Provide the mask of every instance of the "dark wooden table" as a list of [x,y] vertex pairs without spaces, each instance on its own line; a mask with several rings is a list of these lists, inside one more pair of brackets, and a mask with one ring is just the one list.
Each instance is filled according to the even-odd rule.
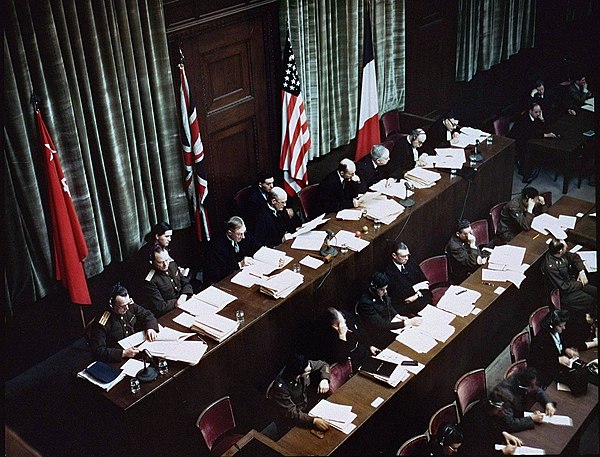
[[[548,131],[560,135],[560,138],[545,138],[529,140],[530,152],[542,156],[550,156],[557,165],[557,173],[563,173],[563,188],[562,193],[567,195],[569,182],[576,161],[582,152],[585,145],[590,139],[582,134],[585,132],[594,128],[594,113],[584,110],[579,110],[576,116],[567,114],[554,122],[548,127]],[[590,163],[590,170],[592,166]]]
[[239,457],[246,456],[259,456],[263,457],[280,456],[287,456],[292,455],[285,449],[276,442],[256,430],[252,429],[233,446],[221,455],[224,457],[229,457],[235,455]]
[[[235,320],[235,310],[244,309],[246,321],[233,336],[218,344],[207,339],[209,349],[199,364],[193,367],[171,361],[169,374],[143,386],[140,394],[131,395],[127,382],[122,382],[103,395],[108,406],[123,424],[123,437],[119,437],[130,456],[163,451],[183,455],[199,451],[198,431],[193,427],[198,414],[208,404],[224,395],[231,395],[236,417],[245,415],[250,422],[263,412],[265,403],[264,390],[280,369],[290,353],[310,340],[316,317],[329,306],[347,306],[353,304],[362,290],[366,288],[372,272],[383,268],[390,258],[388,246],[391,240],[400,239],[408,244],[414,257],[420,259],[443,253],[446,242],[454,230],[456,221],[461,215],[472,220],[486,218],[490,207],[500,201],[508,200],[511,194],[514,157],[514,141],[507,138],[495,137],[493,145],[481,145],[484,160],[470,180],[442,173],[442,178],[433,188],[417,190],[414,197],[416,204],[405,212],[393,223],[374,232],[372,221],[337,221],[333,213],[324,227],[335,231],[345,229],[353,232],[366,225],[370,232],[362,237],[372,243],[360,253],[339,254],[331,263],[314,270],[303,266],[304,283],[286,299],[274,300],[259,292],[257,286],[248,289],[232,283],[229,276],[215,285],[233,294],[238,298],[219,313]],[[287,252],[297,262],[308,254],[317,253],[290,249],[291,241],[277,247]],[[171,320],[182,311],[176,309],[160,319],[161,324],[185,331]]]
[[[540,292],[543,288],[539,266],[540,260],[547,250],[545,237],[533,231],[521,233],[511,241],[511,245],[526,247],[524,262],[530,265],[520,289],[509,283],[496,283],[492,286],[483,283],[480,269],[466,279],[462,285],[483,294],[475,304],[482,311],[478,314],[455,318],[451,323],[456,329],[453,335],[444,343],[439,343],[426,354],[417,353],[395,340],[389,347],[394,350],[426,365],[418,375],[409,378],[394,389],[363,376],[355,375],[328,399],[334,402],[351,406],[357,417],[353,422],[358,427],[348,436],[335,429],[329,430],[323,439],[316,438],[308,430],[298,427],[292,429],[278,441],[281,446],[296,450],[297,455],[309,455],[352,454],[351,449],[357,448],[357,443],[369,442],[368,437],[376,433],[377,439],[371,441],[369,453],[373,454],[389,448],[388,440],[394,440],[399,445],[407,439],[426,430],[430,415],[442,406],[454,400],[453,390],[456,380],[463,374],[473,369],[487,367],[509,343],[511,338],[527,324],[529,315],[541,303],[530,297],[544,298]],[[551,215],[574,215],[578,212],[586,212],[594,204],[580,200],[563,197],[548,210]],[[372,408],[371,403],[380,396],[385,402],[377,408]],[[507,287],[501,295],[493,293],[497,286]]]
[[578,218],[574,229],[569,229],[567,232],[568,236],[568,240],[574,243],[578,243],[589,249],[596,249],[596,216],[591,216],[589,215],[596,212],[596,205],[581,217],[582,218]]

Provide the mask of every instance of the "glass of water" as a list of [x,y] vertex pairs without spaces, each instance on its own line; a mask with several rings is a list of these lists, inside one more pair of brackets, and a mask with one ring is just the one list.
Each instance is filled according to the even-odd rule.
[[342,254],[346,254],[348,251],[348,247],[346,243],[343,243],[340,248],[340,250]]
[[299,263],[295,263],[292,268],[293,272],[298,273],[302,272],[301,271],[301,265]]
[[239,323],[243,323],[245,319],[245,314],[243,310],[239,309],[240,310],[236,310],[235,316],[236,314],[236,319]]
[[373,226],[374,230],[376,231],[380,229],[381,225],[381,221],[379,220],[375,220]]
[[160,359],[158,362],[158,369],[160,374],[163,375],[168,373],[168,364],[166,359]]
[[130,389],[132,394],[136,394],[139,393],[141,389],[139,380],[135,377],[133,377],[130,381]]

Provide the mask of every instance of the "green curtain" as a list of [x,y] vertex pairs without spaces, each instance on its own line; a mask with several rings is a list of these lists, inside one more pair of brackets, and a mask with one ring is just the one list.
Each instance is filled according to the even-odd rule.
[[470,81],[477,71],[486,70],[510,57],[524,48],[533,47],[535,31],[535,0],[459,0],[457,42],[456,75],[456,81]]
[[97,274],[113,261],[120,261],[139,249],[143,237],[158,220],[167,220],[177,229],[189,226],[190,222],[185,194],[175,98],[161,0],[11,0],[5,9],[4,55],[5,143],[5,227],[8,255],[4,276],[7,309],[9,316],[17,305],[32,303],[59,286],[54,279],[49,220],[46,210],[47,195],[42,153],[30,100],[33,90],[41,98],[40,109],[55,143],[89,250],[84,265],[88,278]]
[[[286,31],[289,24],[290,35],[300,77],[312,143],[308,160],[325,155],[335,148],[347,144],[356,136],[360,98],[360,85],[362,73],[363,19],[366,10],[364,0],[333,1],[327,0],[282,0],[280,5],[281,43],[285,41]],[[378,87],[379,109],[380,114],[397,109],[403,110],[405,99],[405,33],[403,1],[377,1],[371,3],[371,16]]]

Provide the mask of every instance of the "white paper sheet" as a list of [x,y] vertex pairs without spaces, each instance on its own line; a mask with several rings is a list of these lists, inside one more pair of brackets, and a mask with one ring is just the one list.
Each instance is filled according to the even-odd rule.
[[453,314],[436,307],[428,304],[426,307],[421,310],[418,314],[424,318],[430,320],[438,322],[445,325],[449,325],[456,316]]
[[494,268],[497,269],[505,269],[519,271],[523,261],[526,251],[526,247],[521,247],[509,245],[501,245],[494,248],[488,260],[488,264],[494,264],[503,266],[503,268]]
[[313,269],[317,269],[325,263],[321,260],[308,255],[298,262],[303,265],[307,266]]
[[361,219],[362,215],[362,210],[360,209],[345,209],[340,211],[336,214],[336,218],[342,220],[350,220],[357,221]]
[[308,250],[315,251],[319,251],[323,245],[326,235],[327,235],[325,231],[318,231],[314,230],[297,236],[291,246],[294,249]]
[[371,190],[376,191],[388,196],[395,197],[403,199],[411,196],[415,193],[412,191],[407,189],[406,185],[407,181],[402,179],[398,182],[389,183],[389,180],[384,179],[370,187]]
[[[374,357],[380,360],[383,360],[398,364],[399,366],[404,361],[412,360],[412,359],[388,348],[385,348],[378,354]],[[424,364],[419,362],[417,365],[407,365],[403,366],[407,371],[414,374],[418,374],[424,367]]]
[[[545,451],[543,449],[526,446],[519,446],[518,448],[517,446],[513,455],[545,455]],[[495,451],[501,451],[505,446],[504,444],[495,444]]]
[[341,247],[343,243],[351,250],[359,252],[367,246],[369,245],[369,241],[367,241],[361,238],[357,238],[354,233],[344,230],[339,230],[330,243],[332,246]]
[[559,220],[561,224],[561,226],[565,228],[566,229],[574,229],[576,224],[577,218],[574,216],[559,215]]
[[404,329],[396,336],[396,340],[419,353],[426,353],[437,345],[437,341],[432,337],[427,334],[420,332],[417,327],[410,327]]
[[306,233],[310,231],[323,224],[329,220],[324,218],[325,214],[324,213],[312,220],[304,224],[294,232],[291,236],[293,238],[303,233]]
[[584,265],[589,273],[597,272],[597,251],[581,251],[581,249],[578,253],[584,263]]
[[521,284],[525,278],[524,274],[516,271],[506,270],[502,270],[482,269],[482,280],[487,281],[510,282],[514,284],[519,289]]
[[130,358],[120,367],[126,375],[131,377],[135,377],[140,370],[144,368],[144,364],[143,361],[132,358]]
[[[555,414],[551,416],[545,414],[543,418],[543,423],[547,423],[556,425],[569,426],[573,426],[573,420],[569,416],[559,415]],[[533,415],[533,413],[527,411],[523,413],[525,417],[529,417]]]

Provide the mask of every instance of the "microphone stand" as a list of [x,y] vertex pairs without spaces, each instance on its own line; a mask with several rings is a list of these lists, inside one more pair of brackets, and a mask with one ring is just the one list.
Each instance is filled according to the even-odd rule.
[[476,143],[474,149],[470,155],[468,159],[472,162],[478,162],[483,160],[483,156],[479,151],[479,140],[476,140]]
[[338,255],[338,251],[334,247],[330,246],[330,241],[334,236],[333,232],[329,230],[327,230],[327,235],[323,246],[320,251],[320,255],[323,257],[330,255],[334,257]]
[[405,180],[404,184],[406,191],[406,197],[403,199],[399,199],[399,203],[405,207],[411,207],[415,205],[415,201],[411,198],[409,198],[408,194],[409,190],[412,190],[412,186],[407,182]]
[[154,381],[158,377],[158,373],[157,369],[153,367],[148,364],[148,359],[153,360],[151,355],[146,348],[142,353],[143,355],[144,368],[139,371],[136,375],[140,382],[149,382]]

